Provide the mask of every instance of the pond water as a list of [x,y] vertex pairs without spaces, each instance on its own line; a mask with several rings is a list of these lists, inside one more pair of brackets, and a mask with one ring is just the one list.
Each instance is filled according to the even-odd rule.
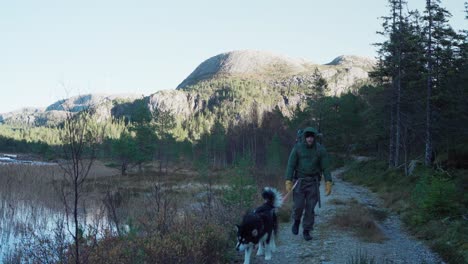
[[[42,239],[49,239],[56,240],[55,236],[61,235],[65,241],[70,240],[71,236],[68,230],[75,230],[70,217],[68,226],[63,201],[56,183],[63,177],[63,172],[58,164],[25,160],[18,160],[3,157],[0,161],[0,263],[2,263],[5,257],[14,253],[15,248],[24,246]],[[80,204],[80,223],[86,225],[95,223],[99,219],[100,228],[107,224],[102,208],[89,200],[81,199],[89,204]]]
[[47,162],[28,160],[22,160],[9,157],[4,157],[0,156],[0,165],[11,164],[23,164],[34,165],[43,166],[50,165],[54,166],[59,164],[51,162]]
[[[71,215],[67,222],[65,210],[49,208],[40,202],[34,201],[12,201],[0,199],[0,264],[7,255],[12,255],[17,247],[25,247],[28,243],[37,244],[38,240],[49,239],[55,240],[59,235],[65,241],[71,242],[71,237],[70,232],[74,231],[74,226]],[[80,215],[80,224],[84,226],[92,226],[98,233],[107,228],[114,229],[109,224],[101,208],[94,208],[90,207],[85,211],[81,210]],[[52,243],[57,243],[60,241],[53,241]]]

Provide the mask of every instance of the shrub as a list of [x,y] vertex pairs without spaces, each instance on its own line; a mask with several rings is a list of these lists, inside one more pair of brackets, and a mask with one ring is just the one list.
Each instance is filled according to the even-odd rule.
[[226,188],[225,193],[224,191],[223,196],[225,203],[229,206],[233,206],[244,209],[252,207],[255,197],[258,193],[253,175],[253,162],[249,155],[245,156],[247,157],[242,157],[231,170],[230,175],[230,188]]
[[227,250],[230,246],[228,238],[228,233],[223,226],[214,223],[201,221],[200,219],[196,218],[185,217],[185,219],[179,222],[167,233],[163,236],[157,233],[141,236],[134,236],[128,235],[120,237],[110,236],[101,239],[95,248],[89,248],[90,252],[89,263],[226,263],[228,258]]
[[426,222],[434,218],[442,218],[456,214],[458,210],[457,191],[453,180],[444,178],[439,175],[432,176],[423,176],[416,185],[413,195],[413,199],[416,206],[417,213],[414,218],[418,221]]

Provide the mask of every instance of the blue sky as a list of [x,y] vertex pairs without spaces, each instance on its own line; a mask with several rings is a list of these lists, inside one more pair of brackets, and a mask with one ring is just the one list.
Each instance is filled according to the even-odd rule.
[[[199,1],[124,1],[110,0],[54,1],[0,0],[0,113],[14,110],[28,106],[44,107],[56,101],[76,94],[95,93],[134,93],[148,95],[163,89],[173,89],[203,61],[222,52],[245,49],[267,50],[295,57],[301,57],[317,63],[325,63],[342,54],[374,57],[376,48],[370,44],[382,40],[374,33],[381,28],[381,16],[388,14],[387,0],[331,0],[277,1],[271,0]],[[464,0],[447,0],[442,3],[453,15],[451,24],[456,30],[466,28],[467,22],[464,18]],[[422,10],[425,0],[410,0],[409,8]]]

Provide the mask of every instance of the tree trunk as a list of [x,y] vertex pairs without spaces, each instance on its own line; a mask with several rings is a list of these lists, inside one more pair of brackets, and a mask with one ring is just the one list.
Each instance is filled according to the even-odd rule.
[[401,29],[402,21],[402,16],[401,12],[402,12],[401,0],[399,2],[399,16],[398,39],[397,62],[397,68],[398,68],[396,81],[397,79],[396,88],[397,88],[396,93],[396,113],[395,130],[396,128],[395,135],[395,149],[394,166],[397,167],[399,166],[400,152],[401,122],[400,112],[401,92],[401,54],[402,56],[401,47],[401,35],[402,27]]
[[[394,120],[394,115],[393,98],[390,107],[390,131],[389,136],[390,134],[389,143],[389,152],[388,161],[389,167],[394,167],[394,159],[395,149],[394,144],[395,140],[394,127],[395,129]],[[392,94],[393,96],[393,92],[392,90]]]
[[432,162],[432,139],[431,130],[432,124],[431,105],[432,83],[432,13],[431,0],[427,0],[427,6],[429,18],[428,41],[427,51],[428,67],[427,89],[426,106],[426,129],[425,138],[426,136],[425,143],[425,165],[430,166]]
[[79,250],[80,233],[79,229],[78,214],[78,198],[79,200],[78,191],[78,176],[75,176],[74,183],[74,204],[73,213],[75,228],[74,240],[75,244],[75,254],[76,256],[75,263],[78,264],[80,263]]
[[121,175],[126,175],[128,165],[127,161],[122,161],[121,166]]

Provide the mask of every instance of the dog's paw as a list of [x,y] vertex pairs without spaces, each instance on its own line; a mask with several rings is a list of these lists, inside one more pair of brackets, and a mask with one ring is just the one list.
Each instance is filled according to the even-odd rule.
[[256,256],[257,254],[257,256],[261,256],[265,254],[264,247],[260,245],[259,246],[257,252]]
[[271,260],[272,258],[272,257],[270,254],[269,256],[265,255],[265,260]]
[[270,247],[270,248],[272,252],[276,252],[277,251],[277,247],[276,244],[273,243]]

